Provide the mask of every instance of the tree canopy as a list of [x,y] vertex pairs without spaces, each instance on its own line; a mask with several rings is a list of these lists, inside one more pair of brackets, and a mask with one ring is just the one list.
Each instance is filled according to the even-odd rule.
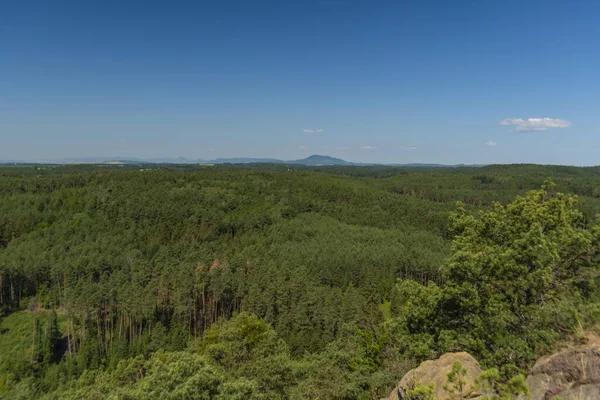
[[208,166],[32,166],[0,167],[0,375],[0,398],[296,398],[367,399],[384,397],[405,372],[419,362],[455,350],[468,350],[488,368],[497,368],[498,380],[505,383],[531,366],[533,361],[575,330],[596,325],[600,319],[599,256],[600,230],[594,218],[600,211],[600,169],[522,165],[463,168],[318,167],[268,165]]

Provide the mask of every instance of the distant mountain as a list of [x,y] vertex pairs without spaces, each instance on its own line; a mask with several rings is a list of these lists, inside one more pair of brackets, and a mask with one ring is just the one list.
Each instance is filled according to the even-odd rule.
[[142,162],[139,159],[132,157],[127,158],[123,157],[115,156],[113,157],[78,157],[66,158],[62,160],[57,160],[58,163],[71,164],[79,164],[96,163],[119,162],[125,163],[128,162]]
[[25,163],[25,161],[21,160],[4,159],[0,159],[0,164],[10,164],[21,163]]
[[459,167],[463,166],[478,167],[485,165],[448,165],[428,163],[391,164],[357,163],[349,162],[345,160],[324,155],[312,155],[303,159],[291,160],[284,160],[269,158],[220,158],[212,160],[192,159],[182,157],[174,158],[146,158],[146,159],[131,157],[89,157],[69,158],[61,160],[32,160],[28,161],[16,160],[0,160],[0,164],[76,164],[281,164],[311,166],[364,166],[385,165],[391,167]]
[[450,165],[446,164],[424,163],[408,163],[406,164],[385,164],[386,166],[399,167],[419,167],[442,168],[446,168],[467,167],[480,167],[488,165],[486,164],[460,164]]
[[388,164],[389,166],[402,167],[450,167],[453,165],[447,165],[431,163],[409,163],[405,164]]
[[175,158],[154,158],[149,160],[145,160],[153,163],[166,164],[190,164],[205,163],[205,161],[200,159],[190,159],[183,157],[179,157]]
[[91,163],[98,164],[114,163],[129,164],[152,163],[161,164],[183,164],[200,163],[204,161],[198,160],[188,159],[184,157],[170,158],[150,158],[146,159],[133,157],[124,157],[116,156],[114,157],[89,157],[69,158],[59,161],[59,163],[70,164]]
[[223,158],[207,161],[207,163],[218,164],[230,163],[231,164],[247,164],[260,163],[283,164],[289,164],[310,166],[343,165],[358,165],[341,159],[322,155],[312,155],[306,158],[295,160],[285,160],[266,158]]
[[328,156],[318,155],[312,155],[306,158],[298,160],[288,161],[285,163],[289,164],[293,164],[311,166],[321,166],[321,165],[325,166],[330,165],[358,165],[341,159]]
[[404,164],[387,164],[388,166],[399,167],[454,167],[457,165],[448,165],[432,163],[408,163]]
[[262,163],[270,163],[281,164],[286,162],[278,159],[264,158],[220,158],[214,160],[206,161],[206,163],[217,164],[241,164]]

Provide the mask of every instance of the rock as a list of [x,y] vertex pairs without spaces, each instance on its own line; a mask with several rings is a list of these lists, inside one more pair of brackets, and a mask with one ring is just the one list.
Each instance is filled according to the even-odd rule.
[[[450,372],[455,361],[460,361],[463,367],[467,369],[465,378],[466,383],[465,387],[467,391],[471,390],[475,381],[483,372],[477,360],[468,353],[463,352],[457,353],[446,353],[436,360],[431,360],[423,362],[416,368],[409,371],[400,381],[396,387],[388,397],[387,400],[402,400],[407,390],[413,387],[416,383],[420,382],[425,385],[435,384],[434,398],[449,398],[449,393],[443,389],[443,385],[447,382],[447,375]],[[472,391],[464,398],[474,398],[480,394]]]
[[600,344],[593,341],[587,345],[570,348],[540,359],[535,364],[527,378],[527,383],[531,392],[530,400],[549,400],[559,396],[564,400],[583,400],[600,399]]

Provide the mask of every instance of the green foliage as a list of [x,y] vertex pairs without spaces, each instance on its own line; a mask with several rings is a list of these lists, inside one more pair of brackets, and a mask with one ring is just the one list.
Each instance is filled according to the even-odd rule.
[[419,382],[417,382],[414,388],[408,389],[404,397],[408,400],[436,400],[434,396],[435,386],[433,383],[427,386]]
[[574,197],[558,193],[554,195],[543,189],[530,192],[507,206],[496,205],[477,220],[460,208],[454,218],[453,225],[458,234],[453,243],[453,254],[445,273],[448,280],[446,287],[447,296],[440,305],[446,316],[445,325],[462,333],[476,332],[484,346],[474,344],[474,349],[492,363],[506,366],[505,370],[510,370],[510,366],[524,367],[541,352],[547,350],[560,335],[575,326],[579,305],[597,289],[598,264],[594,261],[598,254],[598,232],[584,229],[582,214],[574,208],[576,201]]
[[467,373],[467,369],[463,367],[460,361],[456,360],[453,364],[451,371],[447,374],[447,381],[442,388],[449,393],[451,399],[460,398],[458,399],[463,399],[470,394],[466,391],[471,391],[466,387],[466,383],[465,377]]
[[[489,367],[497,366],[499,377],[491,377],[497,395],[510,382],[516,392],[520,382],[507,379],[526,368],[559,337],[600,321],[598,257],[600,230],[593,222],[600,209],[600,169],[520,165],[477,168],[295,167],[268,165],[244,166],[127,166],[119,167],[95,166],[0,167],[0,391],[10,398],[93,398],[163,396],[154,386],[176,382],[175,396],[237,398],[320,398],[347,399],[384,397],[410,366],[448,351],[469,350]],[[538,188],[549,175],[558,183],[523,195],[526,190]]]
[[58,326],[58,316],[54,311],[31,312],[27,311],[11,314],[0,321],[0,366],[0,393],[16,386],[19,381],[30,377],[34,378],[43,375],[55,360],[58,349],[58,342],[61,336]]
[[503,376],[508,377],[523,370],[541,353],[548,350],[558,338],[574,329],[580,316],[597,291],[598,277],[599,231],[595,228],[591,230],[585,228],[582,214],[575,209],[576,197],[542,190],[530,191],[507,206],[496,204],[477,218],[468,213],[462,204],[452,216],[452,225],[456,235],[453,241],[453,253],[443,271],[444,284],[441,288],[436,285],[422,286],[417,283],[400,282],[396,287],[392,299],[392,310],[407,333],[415,335],[427,333],[431,335],[439,352],[455,349],[465,349],[479,356],[488,365],[499,365]]
[[270,326],[253,315],[246,313],[242,313],[235,316],[218,327],[214,327],[207,331],[199,346],[198,351],[233,377],[254,380],[262,392],[270,398],[285,397],[285,389],[291,385],[293,379],[291,367],[291,361],[288,348],[284,341],[278,337],[276,333]]
[[523,374],[518,374],[511,378],[504,386],[501,390],[501,394],[505,396],[511,396],[511,398],[515,398],[521,395],[529,395],[530,393],[529,389],[526,383],[526,378]]
[[395,383],[407,370],[406,365],[397,375],[389,374],[386,368],[383,351],[386,334],[384,330],[374,331],[364,331],[357,329],[355,325],[348,324],[343,327],[341,337],[331,343],[321,352],[309,355],[294,363],[294,369],[298,378],[297,385],[292,388],[289,393],[291,398],[363,399],[381,398],[387,395]]
[[[523,375],[517,375],[505,382],[502,381],[500,374],[497,368],[492,368],[485,371],[479,377],[475,379],[475,384],[471,387],[467,387],[466,376],[468,371],[463,367],[459,360],[454,362],[451,370],[448,374],[446,383],[443,385],[443,389],[448,393],[448,400],[472,398],[474,393],[483,400],[516,400],[528,396],[530,392]],[[413,387],[408,389],[404,395],[403,399],[432,400],[437,399],[434,395],[435,387],[433,383],[426,386],[421,382],[416,382]]]
[[476,388],[484,400],[512,400],[528,396],[530,392],[523,375],[517,375],[503,383],[499,372],[497,368],[492,368],[485,371],[476,381]]
[[499,390],[501,383],[501,377],[498,368],[491,368],[485,371],[484,371],[482,375],[477,378],[475,382],[475,386],[478,392],[482,395],[484,399],[497,400],[497,394]]
[[62,390],[48,395],[47,398],[76,399],[99,399],[110,398],[145,399],[149,398],[172,399],[213,399],[220,394],[220,387],[223,379],[221,374],[203,360],[200,356],[184,352],[175,352],[171,353],[157,352],[149,359],[145,361],[142,357],[121,361],[117,367],[112,373],[90,370],[83,374],[78,380]]

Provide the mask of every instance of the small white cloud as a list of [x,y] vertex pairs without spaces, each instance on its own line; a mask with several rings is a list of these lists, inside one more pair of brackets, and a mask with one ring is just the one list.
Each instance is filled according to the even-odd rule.
[[303,129],[303,133],[309,134],[318,133],[323,133],[324,131],[324,129]]
[[413,151],[417,150],[417,147],[413,146],[404,146],[399,148],[400,150],[409,151]]
[[518,118],[511,119],[506,119],[498,123],[504,126],[515,125],[518,132],[523,132],[544,131],[551,128],[566,128],[571,126],[573,122],[565,120],[550,118],[530,118],[526,119]]
[[210,152],[214,152],[217,150],[214,148],[208,148],[207,150]]
[[337,149],[335,150],[346,151],[351,150],[351,148],[346,146],[339,146],[335,148]]
[[301,145],[297,147],[299,148],[297,149],[307,149],[307,146]]
[[485,144],[487,145],[485,146],[494,147],[498,144],[494,141],[489,141]]
[[377,148],[374,146],[370,146],[366,145],[368,146],[361,146],[360,149],[363,150],[372,150]]

